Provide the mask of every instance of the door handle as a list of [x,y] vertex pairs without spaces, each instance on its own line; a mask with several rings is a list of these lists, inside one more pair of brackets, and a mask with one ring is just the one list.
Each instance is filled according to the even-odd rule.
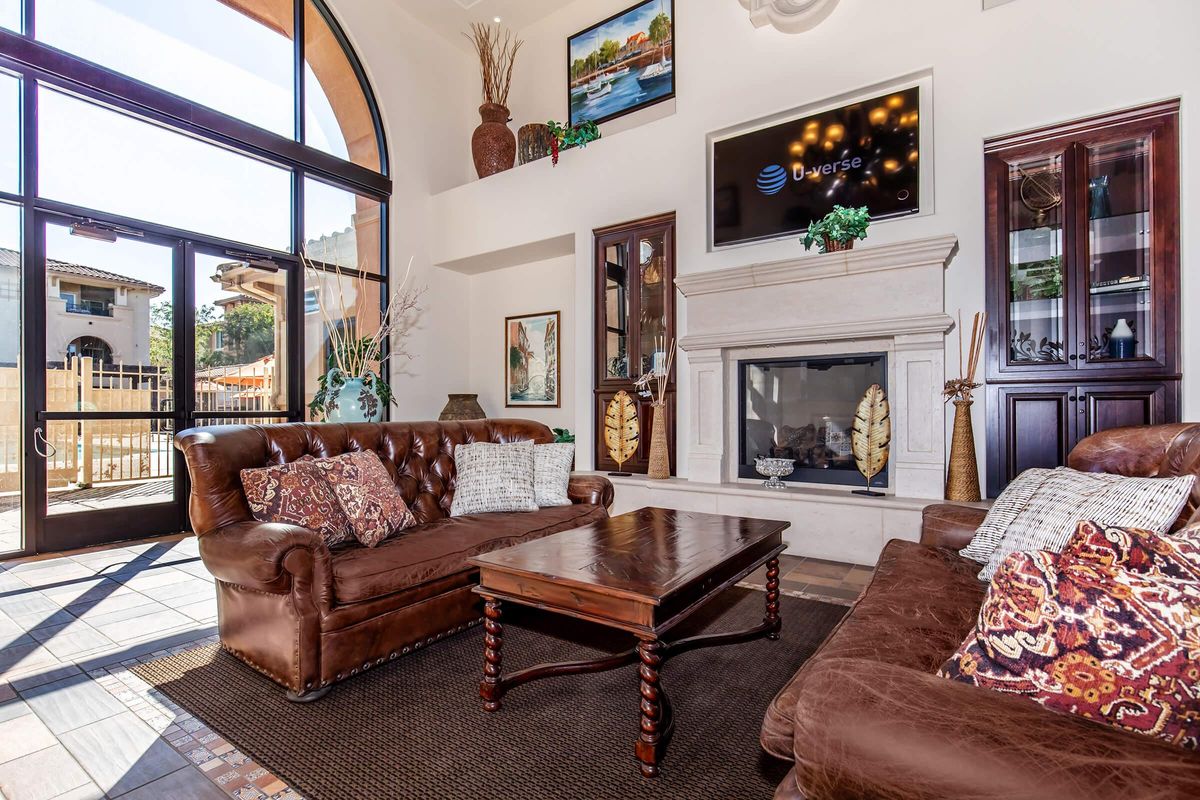
[[57,454],[57,448],[45,438],[42,426],[37,426],[34,431],[34,450],[39,456],[48,460],[54,458]]

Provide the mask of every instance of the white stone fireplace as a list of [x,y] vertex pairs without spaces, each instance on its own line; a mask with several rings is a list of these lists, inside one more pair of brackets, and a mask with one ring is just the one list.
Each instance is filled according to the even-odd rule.
[[682,276],[675,281],[686,299],[688,334],[679,341],[688,358],[691,402],[687,473],[691,480],[719,483],[736,479],[732,453],[736,445],[737,361],[752,358],[885,352],[888,356],[888,394],[892,409],[893,435],[889,482],[895,495],[920,498],[941,498],[944,462],[944,336],[953,323],[944,310],[944,271],[958,242],[954,236],[946,236]]
[[[687,428],[679,433],[687,443],[686,480],[618,479],[618,506],[641,503],[791,520],[790,553],[871,564],[888,538],[917,538],[922,507],[943,497],[945,453],[944,340],[954,321],[944,311],[944,272],[958,246],[955,236],[944,236],[681,276],[675,280],[686,302],[687,334],[678,342],[688,359]],[[893,430],[886,498],[868,498],[850,493],[853,487],[798,484],[785,490],[762,489],[760,480],[738,477],[738,363],[745,360],[885,353]]]

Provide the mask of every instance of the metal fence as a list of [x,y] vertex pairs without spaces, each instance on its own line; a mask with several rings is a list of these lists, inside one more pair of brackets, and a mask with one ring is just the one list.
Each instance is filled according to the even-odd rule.
[[[172,419],[122,420],[56,420],[45,423],[45,436],[56,451],[47,464],[50,490],[99,484],[170,477],[173,473],[172,439],[176,426]],[[169,371],[154,366],[105,363],[92,358],[73,358],[47,367],[47,410],[58,412],[172,412],[175,408],[175,388]],[[198,372],[195,387],[197,417],[207,412],[244,412],[248,414],[284,407],[276,396],[276,374],[273,356],[249,364],[210,368]],[[20,490],[21,445],[20,428],[20,369],[15,366],[0,367],[0,493]],[[266,424],[279,419],[249,417],[230,421]]]

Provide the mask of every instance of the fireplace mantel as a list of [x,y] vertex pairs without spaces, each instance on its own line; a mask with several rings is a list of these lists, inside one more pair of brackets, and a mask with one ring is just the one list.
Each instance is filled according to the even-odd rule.
[[737,448],[731,415],[737,406],[737,360],[770,353],[789,356],[886,351],[889,356],[889,392],[893,421],[893,443],[888,475],[892,493],[901,497],[934,499],[942,496],[945,453],[945,429],[942,391],[945,379],[944,338],[954,321],[944,311],[944,272],[957,250],[957,237],[948,235],[679,276],[675,280],[686,301],[687,332],[678,343],[687,354],[690,387],[687,426],[689,480],[709,484],[736,482],[729,455]]
[[947,235],[883,245],[859,247],[852,250],[800,256],[796,258],[741,266],[706,272],[677,276],[675,283],[685,297],[732,291],[743,289],[825,279],[825,278],[933,265],[942,268],[948,264],[957,248],[957,236]]

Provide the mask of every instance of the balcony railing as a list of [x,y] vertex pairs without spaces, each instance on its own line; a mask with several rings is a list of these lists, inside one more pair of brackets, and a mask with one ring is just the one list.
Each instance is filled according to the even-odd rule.
[[112,312],[113,304],[105,301],[91,300],[66,300],[66,312],[71,313],[84,314],[93,316],[112,317],[114,312]]

